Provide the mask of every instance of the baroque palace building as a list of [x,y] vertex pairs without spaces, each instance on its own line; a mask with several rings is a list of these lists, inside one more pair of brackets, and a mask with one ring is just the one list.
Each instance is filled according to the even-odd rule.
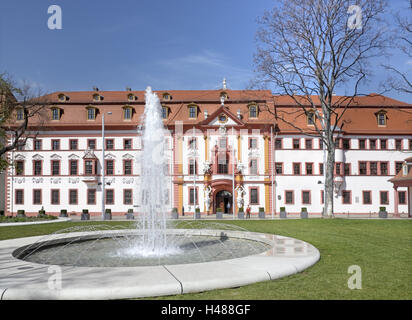
[[[310,114],[304,115],[291,97],[272,95],[271,91],[249,90],[224,90],[156,91],[162,105],[162,117],[168,132],[164,149],[167,161],[165,168],[169,190],[166,201],[169,209],[177,208],[180,215],[192,215],[197,207],[203,215],[214,214],[219,207],[228,215],[250,204],[253,216],[263,207],[267,217],[278,216],[282,206],[289,215],[298,215],[304,206],[310,215],[320,215],[323,209],[324,167],[324,148],[320,138],[303,134],[298,128],[310,131],[313,119]],[[131,208],[138,212],[143,186],[139,185],[140,165],[139,158],[144,150],[141,139],[142,119],[145,103],[145,91],[100,91],[95,87],[93,91],[71,92],[56,92],[47,96],[50,107],[48,119],[40,128],[34,139],[29,139],[25,147],[8,153],[8,158],[15,164],[4,173],[4,205],[6,214],[14,214],[21,209],[34,216],[42,207],[50,214],[58,214],[62,208],[77,215],[87,208],[92,215],[102,215],[102,167],[104,145],[105,207],[111,209],[113,215],[123,215]],[[412,192],[412,105],[376,94],[354,98],[344,114],[336,138],[336,150],[334,210],[336,215],[375,214],[384,206],[389,214],[407,216],[411,214]],[[17,111],[16,122],[22,121],[22,113]],[[287,118],[288,122],[278,120]]]

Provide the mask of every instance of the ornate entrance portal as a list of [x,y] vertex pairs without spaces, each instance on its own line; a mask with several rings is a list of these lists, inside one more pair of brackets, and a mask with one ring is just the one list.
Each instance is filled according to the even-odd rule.
[[217,209],[217,208],[221,208],[223,213],[231,214],[233,209],[233,199],[232,195],[229,191],[223,190],[216,193],[214,204],[215,204],[214,208],[215,214]]

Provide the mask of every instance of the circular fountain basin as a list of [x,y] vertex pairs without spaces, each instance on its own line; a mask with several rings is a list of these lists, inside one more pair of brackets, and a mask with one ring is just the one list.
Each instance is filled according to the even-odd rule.
[[132,254],[126,244],[142,235],[137,230],[119,230],[63,233],[45,237],[32,237],[0,241],[0,299],[116,299],[181,294],[186,293],[241,286],[256,282],[276,279],[299,272],[316,263],[320,257],[319,251],[307,242],[283,236],[230,230],[186,229],[170,229],[167,238],[177,242],[178,252],[162,256]]

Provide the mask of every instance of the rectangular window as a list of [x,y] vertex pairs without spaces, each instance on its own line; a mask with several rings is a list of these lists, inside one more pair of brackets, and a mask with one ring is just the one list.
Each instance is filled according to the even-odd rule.
[[59,120],[60,118],[60,110],[57,108],[53,108],[52,111],[52,120]]
[[113,150],[114,148],[114,139],[106,139],[106,146],[105,144],[106,150]]
[[310,204],[311,202],[310,191],[302,191],[302,204]]
[[95,109],[93,108],[88,108],[87,111],[87,119],[90,120],[94,120],[95,118]]
[[345,204],[351,204],[351,191],[344,190],[343,192],[342,190],[342,203]]
[[60,150],[60,140],[55,139],[51,141],[52,146],[52,150]]
[[196,187],[196,192],[194,188],[190,188],[189,191],[189,203],[190,205],[194,205],[195,203],[195,198],[196,200],[196,204],[199,204],[198,199],[198,191]]
[[311,163],[307,163],[305,164],[306,170],[306,175],[312,175],[313,173],[313,164]]
[[197,116],[196,112],[197,110],[196,106],[193,106],[189,107],[189,118],[196,118]]
[[376,139],[369,139],[369,148],[372,150],[376,150]]
[[69,160],[70,175],[77,175],[78,173],[78,160]]
[[324,190],[321,190],[321,204],[324,204]]
[[395,149],[399,151],[402,150],[402,140],[400,139],[395,139]]
[[162,107],[162,118],[165,119],[166,119],[168,114],[168,110],[167,107]]
[[257,175],[258,171],[257,164],[257,159],[251,159],[249,163],[249,171],[251,175]]
[[24,203],[24,190],[22,189],[16,189],[15,192],[15,204],[18,205],[23,205]]
[[377,175],[377,162],[370,162],[370,175]]
[[124,160],[124,175],[131,175],[132,173],[132,160]]
[[132,139],[125,139],[124,142],[124,149],[128,150],[131,149],[132,149]]
[[341,163],[337,162],[335,164],[335,175],[341,175]]
[[219,139],[219,148],[225,150],[226,150],[227,146],[227,142],[226,138],[221,138],[223,139]]
[[42,204],[42,190],[40,189],[34,189],[33,192],[33,205],[38,205]]
[[399,173],[400,172],[402,168],[403,162],[395,162],[395,175]]
[[55,176],[60,175],[60,161],[58,160],[52,160],[51,163],[52,170],[51,175]]
[[250,138],[249,141],[249,149],[257,149],[257,139],[255,138]]
[[16,110],[16,117],[17,121],[25,120],[24,119],[24,112],[22,108],[20,108]]
[[363,150],[366,149],[366,139],[359,139],[359,149]]
[[114,160],[105,160],[106,162],[105,174],[108,175],[113,175],[114,173]]
[[322,151],[323,147],[323,141],[320,137],[319,142],[319,149],[321,149]]
[[342,146],[344,150],[349,150],[350,148],[350,139],[342,139]]
[[249,109],[249,117],[252,118],[256,118],[257,116],[257,106],[250,106]]
[[258,201],[258,188],[251,188],[250,191],[250,204],[256,204],[260,203]]
[[344,166],[344,174],[345,176],[349,176],[351,173],[351,164],[349,163],[345,163]]
[[380,191],[380,204],[383,205],[388,205],[389,203],[388,191]]
[[334,141],[335,148],[337,149],[341,147],[341,143],[340,145],[341,141],[341,138],[335,138]]
[[78,140],[76,139],[70,139],[69,142],[69,146],[70,150],[78,150]]
[[409,150],[412,150],[412,139],[409,139]]
[[34,176],[38,176],[42,175],[42,161],[40,160],[35,160],[33,164],[34,166],[34,170],[33,174]]
[[312,139],[305,139],[305,148],[308,149],[312,149]]
[[300,139],[293,139],[293,149],[300,149]]
[[280,139],[275,139],[275,149],[280,150],[278,149],[282,149],[282,140]]
[[52,189],[51,192],[51,203],[52,205],[56,205],[60,204],[60,190],[56,189]]
[[113,205],[114,203],[114,190],[112,189],[106,189],[105,192],[106,193],[105,196],[105,201],[106,205]]
[[363,204],[372,204],[371,191],[363,191],[362,194],[363,200]]
[[192,137],[193,138],[189,138],[189,149],[192,150],[196,150],[197,148],[197,139]]
[[123,204],[126,205],[131,205],[132,203],[133,198],[132,195],[132,189],[124,189],[123,192]]
[[275,170],[276,174],[281,175],[279,174],[283,174],[283,163],[275,163]]
[[20,176],[24,175],[24,161],[22,160],[19,160],[15,161],[15,174],[16,176]]
[[388,175],[388,163],[386,162],[380,162],[380,175]]
[[224,153],[220,155],[218,157],[218,174],[228,174],[228,157]]
[[132,108],[124,108],[124,119],[126,120],[130,120],[132,117]]
[[387,139],[380,139],[380,147],[382,150],[386,150],[387,148]]
[[38,139],[35,139],[34,142],[34,150],[37,151],[41,150],[42,148],[42,140]]
[[319,166],[319,174],[322,175],[324,174],[324,167],[323,163],[320,163]]
[[69,190],[69,204],[72,205],[77,205],[78,203],[78,190],[76,189],[71,189],[73,190]]
[[300,163],[293,163],[293,174],[296,175],[300,175]]
[[96,204],[96,189],[88,189],[87,192],[87,204],[90,205]]
[[366,175],[367,173],[367,162],[359,162],[359,175]]
[[292,191],[285,191],[285,204],[293,204],[294,202],[294,192]]
[[85,175],[92,175],[93,173],[93,161],[91,160],[86,160],[85,163]]
[[386,114],[384,113],[379,113],[378,116],[378,125],[381,126],[385,126],[386,124]]
[[401,205],[405,205],[407,204],[406,199],[406,191],[398,191],[398,203]]
[[197,174],[197,163],[195,159],[190,159],[189,162],[189,174],[192,175]]
[[87,142],[88,149],[93,150],[97,149],[96,148],[96,139],[88,139]]

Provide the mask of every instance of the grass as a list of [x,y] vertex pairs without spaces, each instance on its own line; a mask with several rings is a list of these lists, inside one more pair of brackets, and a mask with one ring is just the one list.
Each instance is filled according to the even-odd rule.
[[38,217],[39,216],[33,216],[27,217],[29,216],[24,217],[8,216],[0,216],[0,223],[4,223],[21,222],[34,222],[48,220],[53,220],[57,219],[57,217],[52,215],[47,215],[45,214]]
[[[261,300],[282,299],[382,299],[412,299],[412,220],[362,220],[340,219],[328,219],[274,220],[224,221],[247,229],[251,231],[277,234],[294,237],[309,242],[320,250],[321,257],[320,261],[310,268],[298,274],[275,280],[257,283],[242,287],[231,289],[216,290],[200,293],[161,297],[156,299],[198,299],[207,300],[222,299],[226,300],[235,299]],[[0,228],[0,240],[52,233],[61,229],[78,225],[109,224],[105,222],[68,222],[40,225],[23,226]],[[350,275],[347,268],[352,265],[357,265],[361,267],[362,275],[362,289],[356,290],[350,290],[347,285]],[[109,225],[132,226],[132,222],[122,221],[111,221]],[[210,270],[210,272],[219,272],[219,270]]]

